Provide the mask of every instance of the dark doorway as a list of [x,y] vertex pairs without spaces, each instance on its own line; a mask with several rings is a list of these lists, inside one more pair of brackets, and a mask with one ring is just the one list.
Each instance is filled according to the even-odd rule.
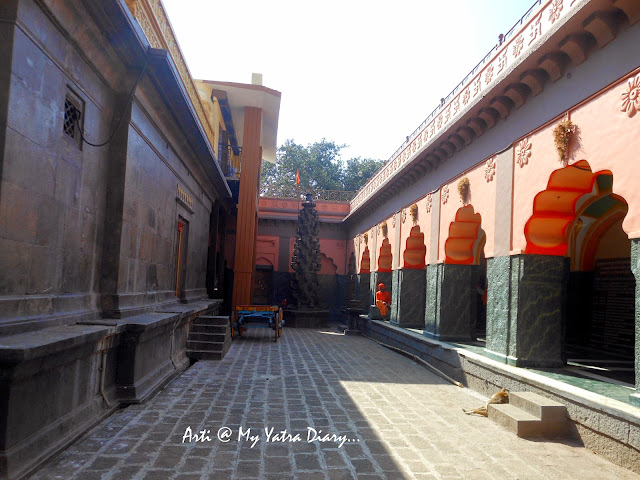
[[176,247],[176,279],[175,296],[182,300],[186,299],[186,292],[185,294],[187,270],[188,246],[189,222],[181,216],[178,217]]
[[256,269],[253,278],[253,295],[252,304],[259,305],[266,305],[270,304],[271,288],[273,273],[273,266],[256,265]]

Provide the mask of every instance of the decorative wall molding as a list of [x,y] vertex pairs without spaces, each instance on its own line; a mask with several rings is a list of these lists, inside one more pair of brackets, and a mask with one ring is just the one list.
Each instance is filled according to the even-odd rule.
[[487,160],[485,167],[485,177],[487,182],[491,182],[494,178],[496,170],[496,163],[495,158],[491,158]]
[[526,57],[525,52],[536,48],[537,42],[550,32],[560,18],[573,15],[573,3],[566,9],[562,0],[550,0],[541,2],[539,7],[527,13],[522,19],[519,27],[508,33],[504,42],[482,61],[469,77],[464,79],[458,87],[448,96],[446,101],[431,114],[408,140],[360,190],[351,202],[351,212],[353,212],[401,169],[403,165],[421,153],[427,145],[431,145],[459,118],[466,114],[475,103],[473,99],[485,96],[497,84],[508,67],[514,66]]
[[525,138],[520,141],[516,147],[516,161],[521,168],[528,163],[529,159],[531,155],[532,144],[527,141],[529,140]]
[[634,116],[640,108],[640,73],[634,77],[629,78],[627,86],[621,95],[622,105],[621,111],[625,112],[628,116],[630,118]]
[[431,193],[429,193],[426,197],[426,211],[427,213],[431,213],[433,201],[433,197]]
[[446,204],[448,200],[449,196],[449,186],[447,185],[445,185],[442,189],[441,195],[442,199],[442,204]]
[[214,130],[204,109],[191,75],[181,51],[163,6],[160,0],[125,0],[128,7],[134,17],[138,22],[152,47],[167,50],[173,59],[182,81],[213,150],[216,143]]

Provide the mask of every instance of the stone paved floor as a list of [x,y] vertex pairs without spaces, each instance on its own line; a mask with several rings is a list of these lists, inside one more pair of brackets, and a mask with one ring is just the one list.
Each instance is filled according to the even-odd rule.
[[[484,401],[475,393],[449,384],[407,358],[360,337],[347,337],[329,332],[285,329],[283,340],[273,343],[265,330],[253,329],[233,345],[223,362],[198,362],[149,402],[118,411],[37,472],[31,479],[230,479],[259,478],[347,479],[351,478],[428,479],[617,479],[640,478],[576,445],[522,440],[485,418],[465,416],[460,408],[480,406]],[[327,434],[345,435],[349,440],[341,447],[329,437],[325,442],[307,442],[308,426]],[[300,442],[267,440],[265,427],[300,435]],[[196,433],[206,428],[208,438],[182,443],[188,426]],[[256,437],[256,441],[237,438],[240,427]],[[218,440],[217,433],[223,427],[230,429],[231,437]]]

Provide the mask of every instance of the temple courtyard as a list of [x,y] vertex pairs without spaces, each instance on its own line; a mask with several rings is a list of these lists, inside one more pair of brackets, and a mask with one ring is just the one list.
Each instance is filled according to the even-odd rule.
[[30,479],[229,479],[264,478],[345,479],[349,478],[428,479],[627,479],[640,477],[609,462],[573,441],[523,440],[484,417],[464,415],[462,408],[476,408],[487,400],[474,391],[451,384],[410,359],[359,336],[345,336],[329,328],[325,330],[287,329],[277,344],[267,330],[251,329],[240,339],[236,339],[223,361],[198,361],[148,402],[119,410],[44,465]]

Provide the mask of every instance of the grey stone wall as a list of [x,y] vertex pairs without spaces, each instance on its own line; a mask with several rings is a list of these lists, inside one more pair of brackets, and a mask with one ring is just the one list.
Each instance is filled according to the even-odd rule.
[[[48,17],[33,1],[23,1],[15,11],[20,21],[11,15],[12,8],[2,9],[6,22],[2,22],[3,42],[10,40],[0,83],[0,97],[6,105],[7,116],[0,121],[0,129],[5,140],[0,151],[2,174],[0,189],[0,270],[12,275],[0,275],[0,324],[5,325],[21,325],[22,329],[34,328],[42,317],[49,317],[55,323],[96,316],[96,292],[98,288],[105,214],[105,197],[110,150],[106,148],[79,147],[75,141],[63,132],[63,112],[68,86],[84,101],[84,126],[94,139],[106,139],[111,130],[120,86],[117,79],[130,80],[122,64],[101,49],[102,58],[95,58],[109,66],[99,75],[89,66],[81,51],[72,47],[71,39],[55,27]],[[94,24],[85,25],[85,48],[102,36]],[[78,5],[75,15],[83,15],[83,7]]]
[[[164,92],[157,91],[157,85],[150,81],[150,65],[138,86],[131,109],[125,111],[129,92],[144,62],[144,53],[105,47],[104,28],[96,12],[85,10],[84,4],[70,1],[52,4],[50,14],[63,22],[60,29],[33,0],[9,1],[2,11],[2,27],[8,55],[1,56],[0,91],[0,226],[0,270],[13,274],[0,276],[0,332],[11,333],[105,316],[121,317],[147,311],[174,299],[177,227],[178,214],[189,220],[186,290],[187,301],[205,296],[209,217],[217,192],[171,109]],[[83,107],[82,121],[87,139],[98,144],[108,139],[122,114],[124,119],[111,142],[98,148],[78,142],[63,132],[65,98],[68,93],[79,99]],[[193,212],[185,211],[175,199],[178,183],[194,200]],[[91,8],[117,8],[109,2]],[[72,25],[84,25],[81,32]]]
[[372,302],[371,279],[371,274],[367,273],[361,273],[357,275],[357,283],[356,287],[357,293],[357,297],[359,301],[361,309],[368,311],[369,307]]

